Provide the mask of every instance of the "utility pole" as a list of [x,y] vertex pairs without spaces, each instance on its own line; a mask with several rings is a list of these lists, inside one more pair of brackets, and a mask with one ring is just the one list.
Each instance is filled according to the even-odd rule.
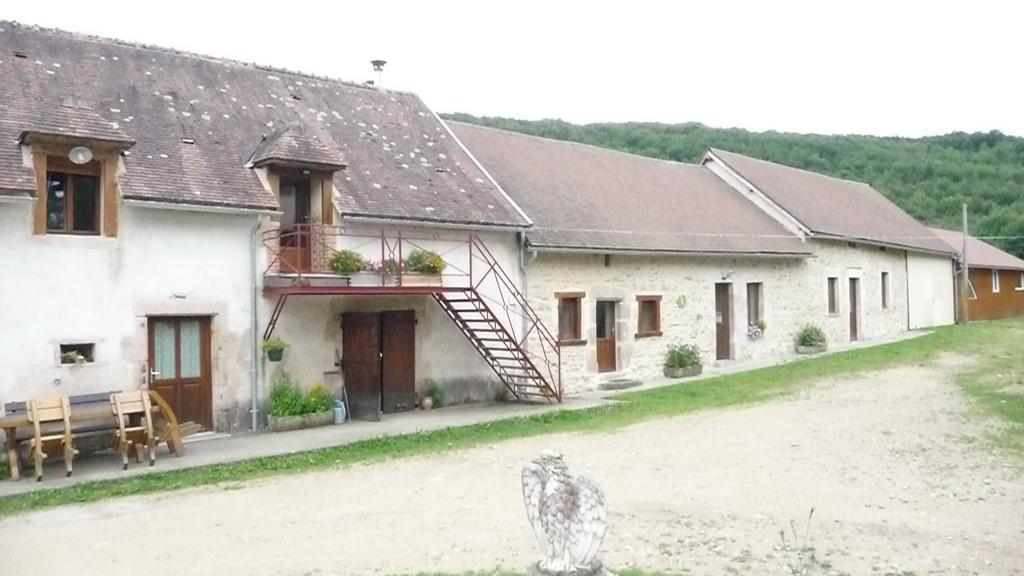
[[963,239],[961,253],[961,300],[960,304],[961,308],[961,322],[965,324],[969,321],[968,303],[970,296],[970,291],[969,268],[967,256],[968,248],[968,208],[966,203],[962,203],[962,225]]

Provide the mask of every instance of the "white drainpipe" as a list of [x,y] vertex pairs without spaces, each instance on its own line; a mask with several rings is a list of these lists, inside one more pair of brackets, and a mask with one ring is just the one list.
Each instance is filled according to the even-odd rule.
[[250,269],[251,291],[251,365],[250,369],[251,381],[251,427],[254,432],[258,431],[258,421],[259,409],[258,405],[259,363],[260,358],[259,354],[258,289],[257,263],[258,247],[258,232],[262,223],[262,218],[258,216],[250,234]]

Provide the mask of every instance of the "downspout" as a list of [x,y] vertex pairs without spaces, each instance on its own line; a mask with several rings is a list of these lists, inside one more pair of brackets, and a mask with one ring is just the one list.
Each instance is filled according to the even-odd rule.
[[250,270],[251,292],[251,364],[250,368],[251,384],[251,428],[253,432],[258,431],[258,418],[259,410],[258,405],[259,363],[260,357],[258,353],[259,347],[258,294],[257,256],[258,252],[258,233],[262,223],[262,218],[258,215],[256,221],[250,233]]
[[[537,256],[537,251],[528,249],[526,235],[525,231],[518,232],[519,246],[519,266],[522,290],[521,291],[524,299],[529,303],[528,280],[528,265],[532,263]],[[521,333],[525,334],[528,329],[528,319],[525,314],[521,314],[522,324],[521,329]]]

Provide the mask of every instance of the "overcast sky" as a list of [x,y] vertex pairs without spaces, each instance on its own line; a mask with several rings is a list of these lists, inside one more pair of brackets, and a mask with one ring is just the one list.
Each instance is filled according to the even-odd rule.
[[383,85],[415,91],[435,110],[536,119],[559,118],[575,122],[616,121],[702,122],[711,126],[818,133],[858,133],[912,136],[993,129],[1024,136],[1024,103],[1022,11],[1014,1],[909,2],[872,0],[796,2],[783,1],[623,2],[512,1],[312,2],[306,0],[225,2],[182,0],[159,2],[47,1],[4,2],[2,18],[266,64],[356,81],[371,79],[369,59],[388,59]]

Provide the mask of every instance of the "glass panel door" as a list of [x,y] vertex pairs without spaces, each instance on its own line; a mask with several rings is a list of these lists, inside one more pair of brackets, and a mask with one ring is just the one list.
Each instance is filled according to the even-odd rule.
[[180,321],[180,343],[181,357],[180,362],[181,378],[197,378],[201,376],[201,339],[200,324],[199,320],[193,319],[189,319]]
[[154,324],[153,341],[153,351],[154,355],[153,370],[157,373],[153,375],[154,380],[164,380],[177,378],[176,361],[176,343],[175,322],[171,320],[153,320]]

